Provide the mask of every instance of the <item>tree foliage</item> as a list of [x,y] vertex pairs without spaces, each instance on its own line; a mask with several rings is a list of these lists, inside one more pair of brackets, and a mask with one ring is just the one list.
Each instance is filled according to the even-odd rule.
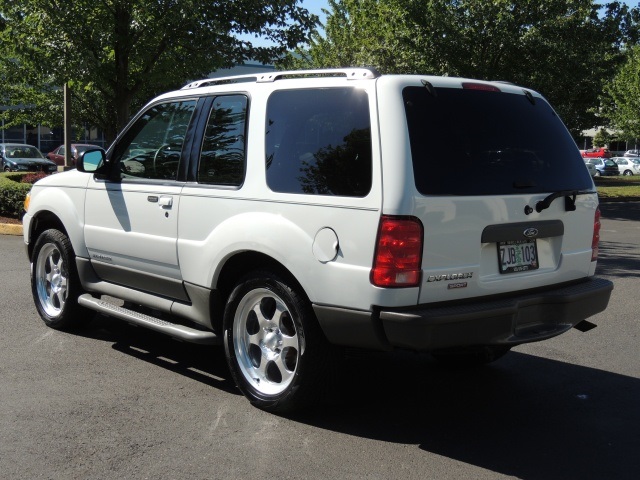
[[593,138],[593,147],[604,147],[608,146],[610,142],[613,138],[611,134],[605,129],[601,127],[595,134]]
[[605,106],[604,112],[611,122],[620,132],[622,138],[633,140],[640,138],[640,46],[636,46],[629,49],[626,62],[619,70],[613,80],[604,88],[610,100]]
[[312,68],[350,66],[374,66],[383,72],[432,74],[509,81],[538,90],[549,99],[574,134],[598,124],[597,107],[604,83],[609,80],[617,67],[624,59],[623,45],[637,41],[637,10],[631,10],[620,2],[609,3],[604,8],[590,0],[329,0],[325,34],[313,33],[308,50],[299,50],[278,65],[288,68]]
[[[303,41],[318,19],[298,5],[299,0],[81,0],[0,0],[0,103],[14,107],[4,112],[4,116],[14,123],[62,124],[62,85],[68,83],[72,88],[74,118],[77,124],[87,123],[103,128],[108,139],[113,139],[135,110],[157,93],[181,86],[189,80],[206,77],[210,72],[252,59],[268,64]],[[273,46],[254,46],[251,41],[238,39],[239,35],[261,37]]]

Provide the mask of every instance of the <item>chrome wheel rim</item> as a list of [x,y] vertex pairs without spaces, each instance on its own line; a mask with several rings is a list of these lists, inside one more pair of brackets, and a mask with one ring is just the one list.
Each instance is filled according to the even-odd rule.
[[44,311],[48,316],[53,318],[58,316],[64,307],[67,298],[68,282],[66,270],[61,252],[56,245],[52,243],[48,243],[43,246],[39,252],[34,272],[38,299],[41,306]]
[[283,300],[268,289],[256,289],[247,293],[240,301],[234,318],[233,335],[233,344],[239,368],[247,382],[257,391],[266,395],[277,395],[286,390],[293,380],[298,367],[301,349],[301,340],[290,312]]

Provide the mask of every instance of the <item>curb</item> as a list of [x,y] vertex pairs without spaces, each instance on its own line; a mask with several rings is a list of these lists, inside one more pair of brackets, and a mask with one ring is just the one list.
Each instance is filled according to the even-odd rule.
[[9,235],[22,236],[23,234],[23,226],[20,224],[0,224],[0,235]]

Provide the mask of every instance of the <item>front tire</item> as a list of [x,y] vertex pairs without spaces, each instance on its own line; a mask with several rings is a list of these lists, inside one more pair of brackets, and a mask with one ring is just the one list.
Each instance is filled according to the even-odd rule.
[[262,409],[275,412],[287,412],[317,401],[327,386],[323,379],[331,369],[327,368],[331,358],[333,347],[329,345],[320,329],[309,301],[297,288],[274,273],[262,271],[247,275],[237,284],[229,298],[224,315],[224,341],[226,355],[230,370],[237,386],[253,405]]
[[31,283],[32,293],[37,310],[44,322],[50,327],[57,329],[66,329],[74,327],[87,312],[84,308],[80,307],[77,302],[78,296],[83,293],[75,264],[75,256],[69,239],[65,234],[55,229],[49,229],[40,234],[34,246],[31,265]]
[[633,174],[634,173],[630,170],[625,170],[623,173],[624,176],[632,176]]

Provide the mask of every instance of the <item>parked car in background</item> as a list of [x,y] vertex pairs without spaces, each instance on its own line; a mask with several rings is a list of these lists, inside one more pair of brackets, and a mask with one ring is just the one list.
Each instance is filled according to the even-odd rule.
[[579,150],[583,158],[611,158],[612,156],[610,150],[606,148],[600,147],[586,150]]
[[629,176],[634,175],[640,175],[640,159],[636,159],[632,157],[615,157],[610,160],[615,162],[618,166],[620,176],[621,175]]
[[619,171],[618,167],[616,163],[610,159],[594,158],[590,158],[586,160],[586,161],[594,166],[596,170],[595,176],[615,176],[619,175]]
[[634,149],[630,149],[632,150],[628,150],[624,153],[624,157],[640,157],[640,150]]
[[[57,165],[64,166],[65,162],[65,145],[61,145],[55,149],[47,154],[46,157]],[[80,153],[81,153],[89,149],[101,148],[97,146],[90,144],[71,144],[72,165],[75,165],[75,161]]]
[[597,171],[594,164],[593,163],[589,163],[585,158],[585,165],[587,168],[591,177],[595,177],[597,173]]
[[48,173],[57,171],[57,167],[55,163],[46,159],[43,155],[35,146],[25,144],[3,143],[0,146],[1,166],[3,171],[42,171]]

